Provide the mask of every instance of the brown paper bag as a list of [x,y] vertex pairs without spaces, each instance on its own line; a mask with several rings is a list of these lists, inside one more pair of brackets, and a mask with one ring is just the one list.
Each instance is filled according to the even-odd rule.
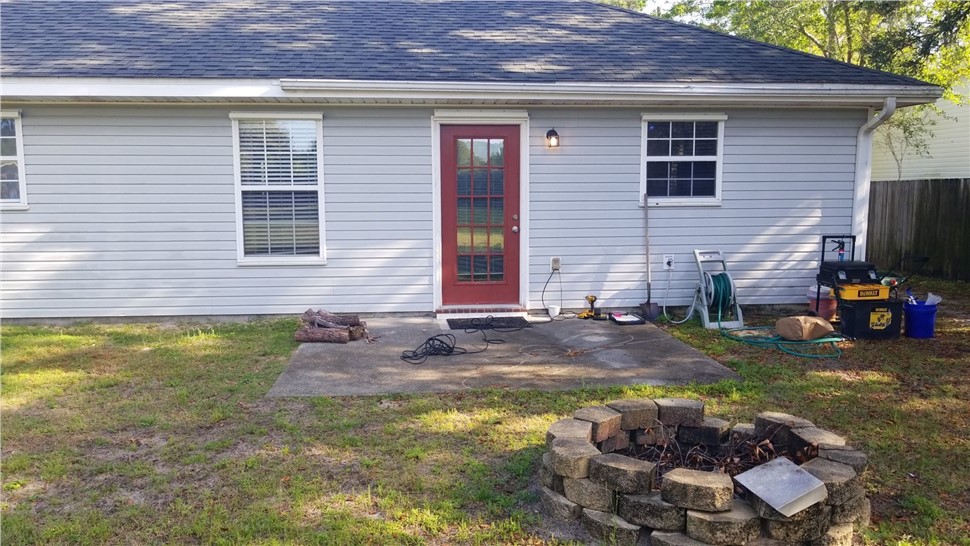
[[827,321],[819,317],[797,316],[779,319],[775,324],[775,330],[779,336],[788,341],[807,341],[822,338],[834,333],[832,325]]

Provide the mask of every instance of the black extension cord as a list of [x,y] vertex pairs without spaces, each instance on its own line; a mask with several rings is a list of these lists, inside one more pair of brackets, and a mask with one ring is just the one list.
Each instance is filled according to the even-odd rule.
[[491,328],[494,318],[490,315],[482,319],[476,318],[472,320],[473,327],[465,329],[465,333],[481,332],[484,344],[483,348],[475,348],[471,350],[458,346],[456,338],[453,334],[440,334],[429,338],[414,350],[404,350],[400,358],[404,361],[414,365],[423,364],[430,356],[451,356],[482,353],[492,345],[505,344],[504,340],[496,338],[489,338],[486,331],[491,330],[503,333],[516,332],[526,327],[508,328]]

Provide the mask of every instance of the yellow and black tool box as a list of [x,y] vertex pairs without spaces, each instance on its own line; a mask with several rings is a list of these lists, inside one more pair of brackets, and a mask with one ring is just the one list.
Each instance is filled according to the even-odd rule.
[[902,318],[902,301],[843,301],[841,308],[841,332],[844,337],[852,339],[895,339],[899,337]]
[[884,301],[889,299],[890,291],[890,287],[875,283],[860,283],[856,284],[839,284],[837,287],[839,298],[852,301]]

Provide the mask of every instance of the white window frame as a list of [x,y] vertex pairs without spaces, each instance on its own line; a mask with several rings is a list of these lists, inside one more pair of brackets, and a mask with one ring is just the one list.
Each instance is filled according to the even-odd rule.
[[[724,126],[728,116],[722,113],[680,113],[646,112],[641,114],[640,188],[639,206],[721,206],[724,133]],[[687,197],[683,196],[667,197],[647,197],[647,161],[716,161],[715,195],[711,197]],[[680,121],[705,122],[718,121],[717,144],[717,156],[652,156],[648,158],[647,153],[647,128],[650,121],[655,122],[676,122]]]
[[[230,112],[232,128],[237,239],[237,266],[280,266],[285,265],[298,266],[302,265],[309,266],[325,265],[327,261],[326,254],[323,147],[323,113],[295,112]],[[317,185],[311,186],[243,187],[242,182],[239,130],[239,121],[252,119],[267,120],[316,120],[317,154]],[[259,191],[318,191],[319,256],[246,256],[245,252],[242,207],[242,192],[246,190]]]
[[22,124],[20,111],[0,111],[0,117],[5,118],[13,118],[15,125],[16,158],[18,166],[19,201],[0,201],[0,210],[9,211],[28,210],[27,189],[25,167]]

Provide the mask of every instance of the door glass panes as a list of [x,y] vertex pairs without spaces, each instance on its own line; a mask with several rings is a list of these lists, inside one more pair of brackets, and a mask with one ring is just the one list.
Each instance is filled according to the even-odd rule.
[[504,195],[504,170],[494,168],[490,170],[490,183],[489,192],[494,195]]
[[490,258],[490,262],[489,273],[492,280],[501,281],[504,277],[504,257],[500,255],[492,255]]
[[458,139],[456,145],[457,161],[458,167],[466,167],[471,165],[471,139]]
[[505,224],[505,170],[504,139],[460,139],[456,141],[457,164],[456,168],[457,198],[457,280],[461,282],[495,282],[504,280]]
[[472,148],[473,166],[486,166],[488,162],[488,140],[476,139],[472,141]]
[[459,255],[457,258],[457,281],[467,282],[472,280],[471,255]]
[[457,212],[457,218],[458,224],[463,225],[471,224],[471,199],[467,198],[459,198],[457,201],[458,205]]
[[457,195],[461,196],[470,195],[471,193],[471,169],[459,169],[457,175]]
[[472,253],[472,248],[471,244],[472,238],[472,228],[461,226],[457,228],[458,243],[457,247],[459,253]]
[[502,167],[504,164],[504,141],[500,139],[491,139],[489,142],[490,150],[489,148],[490,165],[493,167]]
[[481,168],[473,170],[473,194],[477,196],[484,196],[489,193],[488,182],[488,169]]

